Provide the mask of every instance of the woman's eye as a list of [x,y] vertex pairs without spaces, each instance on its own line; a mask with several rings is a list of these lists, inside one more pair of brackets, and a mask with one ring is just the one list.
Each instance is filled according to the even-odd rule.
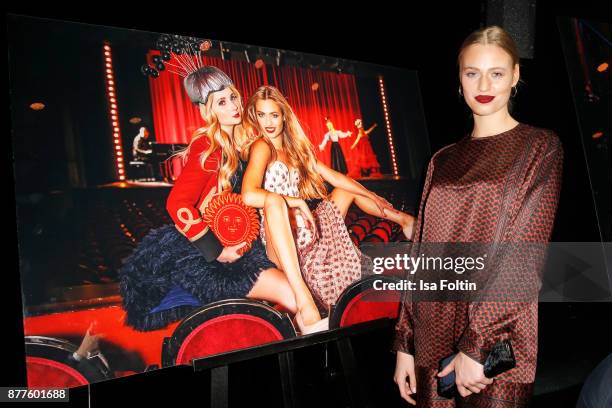
[[500,72],[497,72],[493,73],[493,76],[497,78],[501,78],[503,75],[504,74]]
[[233,94],[231,96],[231,100],[236,100],[237,98],[237,96]]
[[278,114],[274,114],[273,117],[275,119],[276,119],[280,116]]
[[219,104],[219,106],[224,106],[225,105],[225,101],[220,101]]
[[465,74],[467,75],[466,76],[470,78],[474,76],[476,74],[473,72],[469,72]]
[[263,113],[259,113],[256,115],[260,118],[263,118],[264,116],[264,114]]

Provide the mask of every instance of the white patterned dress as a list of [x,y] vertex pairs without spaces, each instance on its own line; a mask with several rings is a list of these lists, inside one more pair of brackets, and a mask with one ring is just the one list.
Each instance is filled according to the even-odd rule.
[[[320,309],[322,314],[326,315],[331,305],[335,304],[342,291],[353,282],[362,278],[362,262],[371,260],[357,249],[350,238],[343,218],[340,211],[332,200],[323,199],[313,212],[316,226],[316,231],[311,230],[301,215],[290,209],[289,214],[303,277]],[[264,190],[292,197],[299,197],[299,191],[298,187],[300,178],[299,172],[296,168],[289,169],[285,163],[277,160],[269,165],[264,178]],[[262,241],[266,243],[263,211],[259,210],[262,217],[261,230]]]

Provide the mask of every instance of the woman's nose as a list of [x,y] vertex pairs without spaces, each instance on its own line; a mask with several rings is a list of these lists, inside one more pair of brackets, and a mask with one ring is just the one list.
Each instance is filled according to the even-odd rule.
[[482,76],[479,81],[479,91],[483,92],[488,90],[489,88],[489,81],[487,77],[486,76]]

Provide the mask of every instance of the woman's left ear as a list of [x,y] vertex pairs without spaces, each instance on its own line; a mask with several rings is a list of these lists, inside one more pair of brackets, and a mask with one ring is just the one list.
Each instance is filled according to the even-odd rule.
[[513,72],[513,83],[512,85],[513,87],[517,85],[520,79],[520,67],[518,63],[516,63]]

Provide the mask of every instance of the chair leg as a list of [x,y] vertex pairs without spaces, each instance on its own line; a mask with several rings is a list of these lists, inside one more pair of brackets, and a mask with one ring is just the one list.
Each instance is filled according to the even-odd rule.
[[297,408],[298,406],[297,393],[295,379],[295,370],[294,355],[293,351],[289,351],[285,352],[278,353],[278,358],[280,370],[281,383],[283,399],[283,406],[286,408]]
[[229,367],[226,365],[211,369],[211,408],[228,408],[228,383],[229,379],[228,375],[229,371]]
[[345,379],[351,407],[367,407],[367,395],[365,383],[360,378],[358,369],[356,364],[355,357],[350,338],[340,338],[336,343]]

